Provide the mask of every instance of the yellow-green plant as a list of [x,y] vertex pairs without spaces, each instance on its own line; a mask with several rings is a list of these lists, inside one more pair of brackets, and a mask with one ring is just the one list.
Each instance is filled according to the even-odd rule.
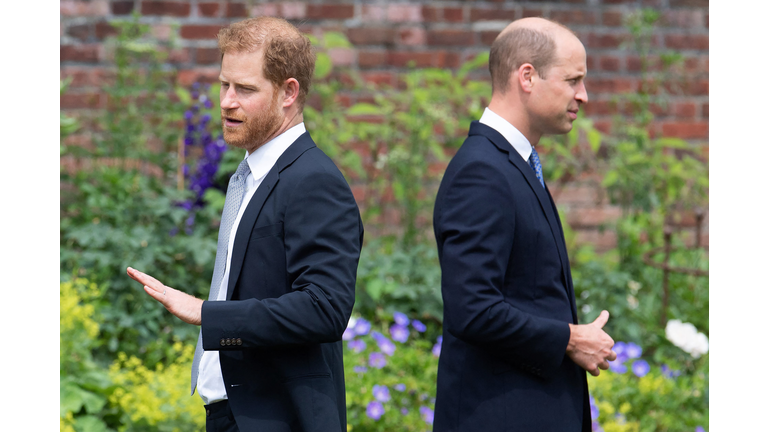
[[118,358],[110,367],[109,373],[117,387],[110,397],[110,402],[120,408],[124,414],[121,420],[121,431],[159,431],[166,432],[197,431],[204,430],[205,418],[200,399],[196,396],[189,396],[189,373],[194,353],[194,346],[177,341],[172,345],[172,350],[175,354],[175,360],[166,366],[159,362],[152,368],[147,366],[137,357],[119,353]]

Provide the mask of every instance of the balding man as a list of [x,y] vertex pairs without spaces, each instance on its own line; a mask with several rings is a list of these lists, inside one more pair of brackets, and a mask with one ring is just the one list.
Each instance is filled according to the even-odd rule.
[[489,63],[493,90],[490,104],[479,121],[471,124],[468,137],[447,168],[437,196],[434,213],[434,228],[442,271],[442,292],[444,303],[444,326],[442,352],[439,361],[434,431],[490,431],[559,432],[591,430],[586,371],[596,376],[615,358],[612,339],[601,329],[609,317],[606,310],[590,325],[577,325],[577,312],[566,248],[558,213],[544,181],[535,147],[543,134],[567,134],[582,104],[588,102],[584,81],[587,72],[585,48],[568,28],[540,18],[526,18],[511,23],[492,44]]
[[304,127],[302,110],[313,75],[315,58],[308,39],[286,21],[275,18],[257,18],[235,23],[220,31],[218,41],[222,55],[220,103],[224,138],[229,145],[246,150],[245,156],[228,186],[209,301],[200,300],[163,284],[138,270],[127,268],[130,276],[144,285],[144,290],[184,322],[202,326],[192,370],[192,392],[196,388],[205,405],[207,432],[257,431],[262,432],[343,432],[347,430],[341,336],[346,327],[354,302],[356,271],[364,232],[357,205],[346,180],[331,160],[315,144]]

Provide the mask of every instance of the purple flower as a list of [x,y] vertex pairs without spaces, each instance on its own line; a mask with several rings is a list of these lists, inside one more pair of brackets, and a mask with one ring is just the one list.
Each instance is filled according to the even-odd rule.
[[357,365],[353,367],[353,371],[357,373],[364,373],[367,371],[367,367],[359,365]]
[[204,107],[208,109],[212,108],[213,107],[213,103],[212,103],[211,99],[207,98],[206,99],[204,102]]
[[399,342],[404,343],[408,340],[409,336],[409,332],[408,328],[403,325],[397,324],[393,324],[390,328],[390,334],[394,340]]
[[642,348],[638,345],[631,342],[626,345],[626,347],[625,351],[629,359],[638,358],[642,355]]
[[695,432],[705,432],[705,429],[701,426],[697,426],[695,430]]
[[369,365],[376,368],[380,369],[386,366],[387,362],[386,357],[382,353],[374,352],[369,355]]
[[374,398],[380,402],[384,403],[390,401],[390,393],[388,387],[384,385],[373,385],[372,391]]
[[589,395],[591,419],[596,420],[599,416],[599,409],[595,402],[594,398],[590,395],[590,397]]
[[424,325],[421,321],[417,320],[412,320],[411,324],[415,330],[421,333],[425,332],[426,330],[426,325]]
[[616,360],[618,361],[614,361],[610,362],[609,360],[609,370],[619,374],[623,374],[627,372],[627,368],[625,364]]
[[406,326],[408,325],[410,321],[408,317],[403,313],[395,311],[393,314],[393,317],[396,323],[402,326]]
[[613,351],[617,354],[617,359],[614,361],[621,363],[625,362],[629,357],[627,351],[627,344],[623,342],[616,342],[613,347]]
[[434,418],[434,411],[428,407],[424,406],[423,406],[419,408],[419,411],[423,420],[427,423],[431,425],[433,424]]
[[409,411],[407,408],[403,407],[400,411],[402,415],[406,415],[410,412]]
[[385,411],[383,405],[377,401],[373,401],[368,404],[366,411],[367,416],[372,419],[376,421],[383,415]]
[[394,386],[394,389],[400,392],[402,392],[406,390],[406,388],[405,384],[401,383],[399,383]]
[[184,112],[184,119],[189,120],[191,120],[192,119],[194,114],[193,113],[191,110],[188,110]]
[[366,335],[370,331],[371,325],[368,321],[362,318],[358,318],[356,321],[354,326],[354,330],[356,334],[361,336]]
[[355,336],[354,330],[348,327],[344,332],[342,336],[342,340],[348,341],[352,340]]
[[644,360],[640,359],[635,361],[632,365],[632,372],[638,377],[642,377],[646,375],[650,371],[650,367],[648,363]]
[[591,424],[592,431],[595,432],[603,432],[603,429],[602,429],[597,421],[593,421]]
[[433,346],[432,352],[435,357],[439,357],[441,353],[441,349],[443,337],[438,335],[437,339],[437,343]]
[[661,369],[662,375],[666,377],[666,378],[673,379],[680,375],[682,373],[678,370],[673,370],[666,364],[662,364]]
[[357,353],[364,351],[367,345],[363,340],[359,339],[355,339],[353,340],[348,342],[348,348],[352,350]]
[[375,331],[371,333],[371,335],[378,345],[382,352],[390,356],[394,353],[396,347],[395,347],[394,343],[381,333]]

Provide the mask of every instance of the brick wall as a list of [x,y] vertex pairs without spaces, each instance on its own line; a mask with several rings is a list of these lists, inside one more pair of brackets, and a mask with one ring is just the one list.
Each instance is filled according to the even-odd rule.
[[[267,15],[285,17],[305,32],[342,31],[354,45],[352,49],[337,49],[330,54],[336,64],[352,67],[368,81],[395,84],[397,75],[412,61],[418,67],[454,68],[481,52],[487,51],[498,32],[514,19],[532,16],[548,17],[567,25],[577,33],[587,49],[589,76],[587,82],[590,101],[583,109],[601,130],[610,130],[611,116],[619,109],[611,105],[613,95],[631,91],[638,87],[639,59],[620,48],[628,32],[622,25],[624,16],[640,7],[654,7],[662,13],[662,23],[652,41],[656,47],[678,50],[684,57],[685,81],[672,95],[668,106],[658,108],[653,130],[657,133],[686,139],[699,151],[708,154],[709,76],[708,52],[709,30],[708,0],[575,0],[553,1],[430,1],[320,0],[275,2],[206,0],[172,1],[138,0],[60,0],[61,34],[61,76],[73,78],[70,90],[61,97],[61,109],[81,119],[86,126],[105,101],[98,88],[111,78],[104,40],[113,33],[109,21],[128,17],[134,11],[142,13],[141,21],[150,24],[156,37],[167,40],[174,24],[179,26],[180,46],[171,53],[170,60],[179,70],[178,81],[186,86],[195,81],[213,81],[217,78],[219,57],[214,37],[218,29],[232,21],[250,16]],[[568,221],[577,232],[577,240],[593,243],[600,249],[611,247],[616,241],[609,231],[600,232],[599,225],[618,217],[618,210],[609,205],[592,178],[568,185],[567,190],[554,190],[558,204],[567,214]],[[68,138],[73,144],[88,145],[87,132]],[[708,244],[708,232],[705,227],[704,243]]]

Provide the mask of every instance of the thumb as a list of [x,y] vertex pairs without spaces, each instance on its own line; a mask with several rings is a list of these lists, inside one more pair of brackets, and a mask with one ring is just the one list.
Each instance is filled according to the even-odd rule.
[[609,317],[609,313],[607,310],[603,310],[600,314],[595,320],[592,324],[598,327],[598,328],[602,328],[607,322]]

